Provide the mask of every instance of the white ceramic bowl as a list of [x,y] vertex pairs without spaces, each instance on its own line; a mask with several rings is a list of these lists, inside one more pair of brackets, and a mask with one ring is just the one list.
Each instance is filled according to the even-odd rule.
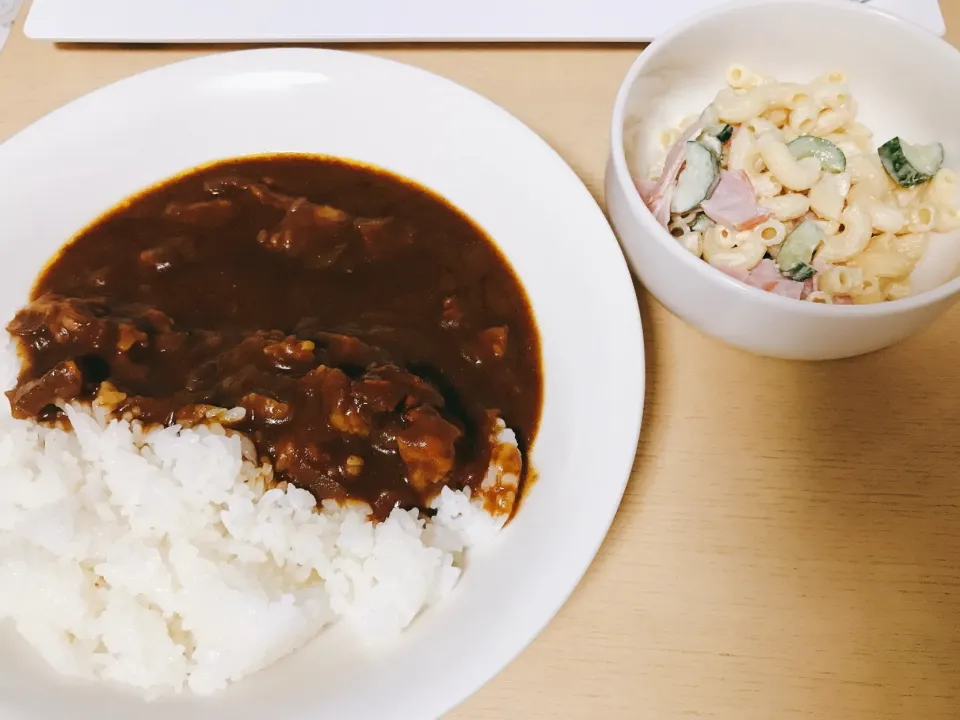
[[66,239],[120,200],[173,174],[219,158],[270,152],[304,152],[337,155],[375,164],[413,179],[441,193],[487,230],[509,259],[529,294],[542,339],[545,402],[532,459],[540,474],[517,515],[487,551],[471,555],[459,584],[444,601],[424,612],[399,638],[377,645],[363,644],[341,624],[271,667],[204,701],[188,697],[145,704],[133,694],[57,678],[6,624],[0,633],[0,719],[11,720],[134,718],[141,720],[367,720],[421,720],[440,716],[503,668],[544,626],[570,594],[595,554],[617,509],[634,458],[641,417],[644,382],[643,340],[632,280],[608,223],[581,181],[541,139],[498,106],[456,84],[414,68],[360,54],[306,49],[270,49],[215,55],[167,66],[108,86],[57,110],[0,146],[0,318],[7,319],[26,298],[35,275]]
[[860,120],[874,131],[879,144],[898,134],[917,142],[940,140],[947,151],[945,166],[960,172],[960,53],[941,39],[915,26],[847,0],[747,0],[703,14],[651,44],[633,65],[619,90],[612,121],[611,154],[606,177],[607,210],[634,272],[647,289],[670,310],[702,331],[750,352],[792,359],[832,359],[865,353],[893,344],[925,326],[960,298],[960,236],[931,237],[930,250],[913,275],[915,295],[903,300],[868,306],[823,305],[784,298],[742,284],[689,253],[658,225],[636,191],[628,168],[642,172],[659,159],[659,133],[685,116],[699,113],[723,86],[725,68],[736,62],[782,80],[808,81],[831,70],[845,70],[860,108]]

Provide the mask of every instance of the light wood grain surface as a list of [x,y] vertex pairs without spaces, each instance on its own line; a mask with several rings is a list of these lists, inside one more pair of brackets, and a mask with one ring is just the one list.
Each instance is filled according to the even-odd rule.
[[[848,361],[808,364],[761,359],[727,348],[689,328],[639,291],[648,351],[646,413],[633,476],[610,534],[584,581],[545,632],[508,668],[450,716],[454,718],[703,718],[775,720],[795,718],[960,718],[960,306],[915,338],[887,351]],[[447,47],[363,48],[437,72],[482,93],[509,110],[552,143],[599,199],[615,89],[641,47]],[[0,141],[82,93],[142,70],[219,49],[103,48],[60,47],[28,41],[16,29],[0,58]],[[951,42],[960,46],[960,0],[943,0]]]

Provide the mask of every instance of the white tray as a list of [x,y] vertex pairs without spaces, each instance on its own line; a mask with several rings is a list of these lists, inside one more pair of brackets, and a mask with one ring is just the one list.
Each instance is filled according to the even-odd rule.
[[[78,42],[325,42],[392,41],[417,42],[456,41],[488,42],[509,41],[649,41],[682,20],[718,4],[724,0],[35,0],[24,28],[28,38]],[[937,0],[871,0],[870,5],[909,19],[941,35],[946,31]]]

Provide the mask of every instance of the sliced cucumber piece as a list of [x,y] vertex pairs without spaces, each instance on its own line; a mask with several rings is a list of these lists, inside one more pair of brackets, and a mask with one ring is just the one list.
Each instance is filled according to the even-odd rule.
[[733,132],[733,127],[728,124],[718,124],[707,128],[706,132],[715,137],[722,143],[725,143],[731,139]]
[[719,159],[722,155],[722,150],[723,152],[722,143],[714,136],[703,132],[697,141],[711,151]]
[[826,139],[809,135],[803,135],[795,139],[787,145],[794,158],[799,159],[814,157],[820,161],[821,168],[829,172],[838,173],[844,171],[846,167],[846,156],[838,146]]
[[725,124],[714,124],[705,128],[698,137],[697,141],[709,148],[720,158],[722,151],[722,145],[732,138],[733,130],[732,126]]
[[706,214],[701,212],[695,218],[690,227],[694,232],[702,232],[712,228],[715,224]]
[[799,265],[810,265],[813,255],[823,236],[823,231],[817,223],[808,219],[798,225],[787,237],[782,244],[776,260],[777,266],[783,274],[795,279],[790,273],[796,270]]
[[814,276],[816,274],[816,270],[811,266],[805,263],[799,263],[791,268],[782,272],[783,275],[794,281],[803,282]]
[[944,149],[941,143],[934,143],[926,145],[912,145],[901,140],[900,145],[902,153],[908,162],[918,171],[931,178],[938,173],[944,160]]
[[685,162],[684,167],[679,176],[673,197],[671,209],[675,213],[686,213],[696,208],[710,193],[719,175],[719,162],[717,156],[710,150],[700,143],[693,141],[688,141],[685,146]]
[[925,145],[912,145],[895,137],[880,147],[878,153],[885,169],[892,179],[901,187],[907,188],[922,184],[932,179],[941,168],[944,158],[944,150],[942,144],[936,143]]

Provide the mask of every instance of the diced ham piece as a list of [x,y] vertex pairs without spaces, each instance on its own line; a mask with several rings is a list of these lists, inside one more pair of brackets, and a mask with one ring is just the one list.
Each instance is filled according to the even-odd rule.
[[662,190],[662,194],[658,195],[650,207],[651,211],[659,224],[666,228],[668,227],[670,222],[672,201],[675,191],[675,185],[670,185]]
[[683,166],[685,157],[685,143],[700,133],[706,123],[702,117],[683,132],[678,140],[670,149],[666,157],[662,174],[658,183],[651,187],[648,181],[635,181],[638,190],[645,203],[660,224],[665,227],[669,226],[670,218],[670,208],[677,178]]
[[673,146],[669,150],[665,160],[663,172],[659,183],[659,187],[661,191],[665,186],[674,184],[683,166],[685,155],[685,149],[686,143],[697,135],[703,129],[703,121],[698,121],[690,125],[681,135]]
[[803,284],[803,288],[801,294],[801,299],[805,299],[816,290],[815,276],[807,279]]
[[718,270],[741,282],[746,283],[748,278],[749,278],[750,272],[742,268],[736,268],[716,266]]
[[770,259],[764,259],[747,274],[746,284],[769,291],[773,290],[777,283],[784,279],[775,262]]
[[648,204],[653,200],[659,186],[658,182],[644,178],[633,178],[635,186],[643,201]]
[[741,269],[718,268],[732,277],[746,284],[775,294],[794,299],[801,299],[806,283],[797,282],[783,276],[774,261],[768,258],[763,260],[755,267],[749,271]]
[[771,218],[774,213],[758,204],[754,189],[747,175],[742,171],[721,170],[720,180],[711,197],[701,202],[701,208],[710,219],[721,225],[738,230],[751,229]]
[[803,283],[784,278],[775,285],[769,291],[775,294],[792,299],[801,300],[804,287]]
[[772,293],[794,299],[801,299],[804,288],[804,283],[792,280],[783,276],[774,261],[770,259],[764,259],[754,268],[750,272],[746,283],[751,286],[758,287]]

